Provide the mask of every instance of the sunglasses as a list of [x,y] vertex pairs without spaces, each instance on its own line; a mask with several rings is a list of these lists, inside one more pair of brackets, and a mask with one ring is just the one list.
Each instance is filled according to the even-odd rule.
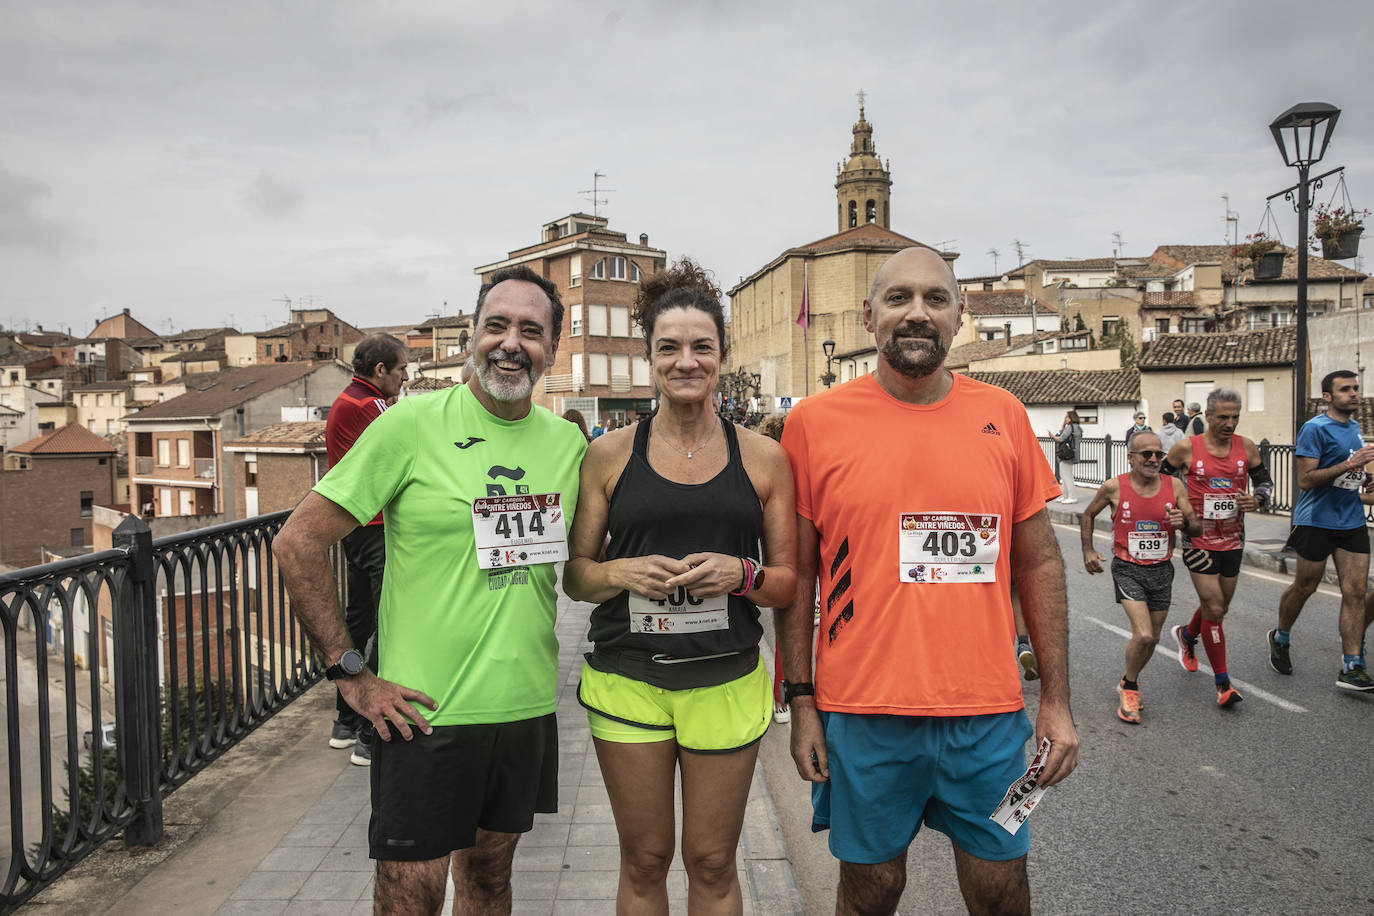
[[1153,458],[1162,460],[1166,455],[1166,451],[1148,450],[1133,451],[1130,454],[1136,455],[1146,459]]

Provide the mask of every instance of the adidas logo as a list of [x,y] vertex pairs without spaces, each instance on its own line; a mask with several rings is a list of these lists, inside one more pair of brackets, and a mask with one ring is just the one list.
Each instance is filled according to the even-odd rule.
[[1000,433],[992,422],[988,422],[982,429],[983,434],[990,434],[1000,436]]

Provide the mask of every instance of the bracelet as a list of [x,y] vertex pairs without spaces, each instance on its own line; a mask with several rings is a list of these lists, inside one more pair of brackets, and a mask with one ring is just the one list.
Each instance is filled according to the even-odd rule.
[[733,596],[743,596],[749,591],[753,578],[753,574],[752,561],[747,558],[741,557],[739,559],[741,563],[743,578],[739,589],[729,593]]

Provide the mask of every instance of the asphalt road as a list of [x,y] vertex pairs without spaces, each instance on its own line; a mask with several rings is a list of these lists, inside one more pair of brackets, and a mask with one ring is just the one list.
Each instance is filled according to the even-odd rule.
[[[1067,781],[1050,790],[1033,815],[1030,866],[1033,908],[1039,913],[1263,913],[1374,912],[1374,697],[1335,688],[1341,652],[1337,631],[1338,593],[1326,585],[1312,598],[1294,631],[1293,676],[1284,677],[1270,670],[1265,639],[1287,578],[1245,568],[1226,624],[1228,668],[1245,701],[1229,710],[1218,709],[1210,671],[1184,672],[1167,629],[1190,618],[1197,599],[1178,557],[1173,604],[1159,649],[1140,679],[1144,707],[1140,726],[1126,725],[1114,713],[1129,626],[1112,598],[1109,575],[1088,576],[1082,567],[1077,530],[1055,525],[1069,575],[1072,702],[1082,744],[1080,766]],[[787,753],[787,728],[775,726],[764,739],[762,761],[807,914],[833,913],[837,868],[822,834],[811,834],[809,797]],[[924,829],[911,848],[901,913],[963,913],[947,839]],[[1026,685],[1027,712],[1034,719],[1038,692],[1036,683]]]

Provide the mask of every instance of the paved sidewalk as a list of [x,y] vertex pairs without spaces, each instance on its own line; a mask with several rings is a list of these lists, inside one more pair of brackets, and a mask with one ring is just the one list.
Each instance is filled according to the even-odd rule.
[[[561,597],[558,610],[559,668],[560,812],[537,816],[534,829],[520,840],[515,859],[513,882],[514,912],[525,914],[604,914],[613,912],[618,878],[618,846],[613,818],[582,709],[575,699],[590,607]],[[347,764],[347,753],[340,751],[337,755],[338,775],[324,792],[218,909],[219,914],[371,914],[374,865],[367,852],[369,805],[368,769]],[[756,767],[738,858],[746,915],[802,914],[800,898],[761,768]],[[674,912],[686,912],[686,881],[679,857],[669,875],[669,900]]]

